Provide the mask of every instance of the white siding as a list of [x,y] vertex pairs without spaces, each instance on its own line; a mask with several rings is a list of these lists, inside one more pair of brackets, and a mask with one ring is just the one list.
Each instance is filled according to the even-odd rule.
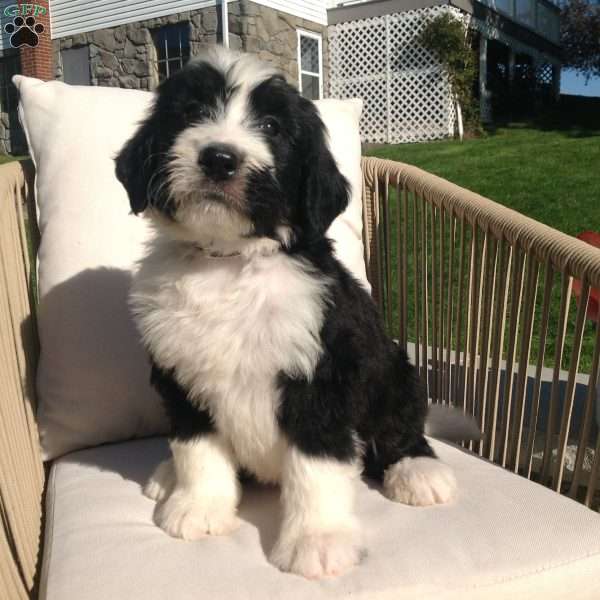
[[50,5],[52,32],[52,39],[84,32],[107,28],[119,25],[205,7],[216,4],[214,0],[62,0],[51,0]]
[[[112,27],[119,25],[215,5],[215,0],[50,0],[52,38],[58,38],[79,33]],[[326,0],[254,0],[260,4],[322,24],[326,24]]]
[[371,1],[373,0],[325,0],[326,8],[333,8],[343,3],[344,4],[348,5],[353,4],[359,4]]
[[327,0],[253,0],[260,4],[293,15],[324,25],[327,25],[327,13],[326,15],[327,4]]

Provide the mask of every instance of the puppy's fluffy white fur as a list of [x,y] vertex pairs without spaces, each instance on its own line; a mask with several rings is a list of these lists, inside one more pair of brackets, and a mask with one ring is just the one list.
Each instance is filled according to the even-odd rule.
[[219,431],[224,432],[240,466],[244,466],[262,481],[273,482],[280,479],[285,442],[276,421],[279,393],[276,385],[277,373],[282,370],[311,377],[321,351],[319,336],[327,295],[327,281],[311,276],[309,265],[280,253],[266,253],[249,260],[241,256],[213,259],[192,248],[182,249],[180,244],[165,242],[154,246],[136,277],[129,300],[144,342],[156,359],[167,368],[177,367],[178,381],[190,391],[190,400],[210,412]]

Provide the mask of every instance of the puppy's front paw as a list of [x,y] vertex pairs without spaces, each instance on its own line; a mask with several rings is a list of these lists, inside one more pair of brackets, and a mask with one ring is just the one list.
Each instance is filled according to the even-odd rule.
[[301,575],[310,579],[341,575],[359,562],[361,557],[361,549],[355,533],[350,531],[331,531],[309,534],[305,534],[289,538],[282,536],[277,543],[271,554],[271,562],[281,570]]
[[424,457],[407,457],[392,465],[386,470],[384,478],[384,494],[392,500],[415,506],[425,506],[449,502],[456,496],[457,486],[456,479],[450,467],[436,458]]
[[179,490],[175,490],[164,503],[158,506],[155,512],[155,523],[171,536],[188,540],[196,540],[209,535],[226,535],[238,528],[239,522],[236,516],[235,510],[225,499],[199,496]]
[[168,459],[161,462],[155,470],[153,474],[149,479],[143,489],[144,495],[153,500],[159,502],[166,498],[171,492],[175,484],[175,475],[172,460]]

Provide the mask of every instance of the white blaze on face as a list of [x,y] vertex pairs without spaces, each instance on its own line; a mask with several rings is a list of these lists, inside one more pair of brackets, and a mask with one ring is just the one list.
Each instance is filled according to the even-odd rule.
[[[173,156],[170,167],[171,174],[170,179],[172,192],[178,193],[180,185],[177,176],[189,169],[198,170],[198,158],[203,150],[213,145],[229,145],[236,151],[241,160],[240,178],[244,176],[251,169],[273,168],[273,157],[267,144],[257,128],[253,125],[248,102],[248,95],[242,90],[235,92],[225,104],[220,103],[213,115],[204,122],[188,127],[177,136],[170,153]],[[189,188],[183,188],[182,192],[190,192]]]

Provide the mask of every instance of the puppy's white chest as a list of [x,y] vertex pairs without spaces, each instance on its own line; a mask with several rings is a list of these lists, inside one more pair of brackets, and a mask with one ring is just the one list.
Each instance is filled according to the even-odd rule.
[[179,382],[190,391],[191,399],[210,412],[220,433],[228,438],[240,463],[262,479],[272,481],[278,479],[284,442],[279,433],[277,414],[280,399],[277,384],[278,373],[283,372],[291,375],[311,377],[321,352],[320,335],[328,284],[312,272],[309,266],[282,253],[245,260],[240,258],[218,259],[173,256],[149,255],[139,273],[132,292],[131,302],[141,333],[155,360],[164,368],[174,368]]

